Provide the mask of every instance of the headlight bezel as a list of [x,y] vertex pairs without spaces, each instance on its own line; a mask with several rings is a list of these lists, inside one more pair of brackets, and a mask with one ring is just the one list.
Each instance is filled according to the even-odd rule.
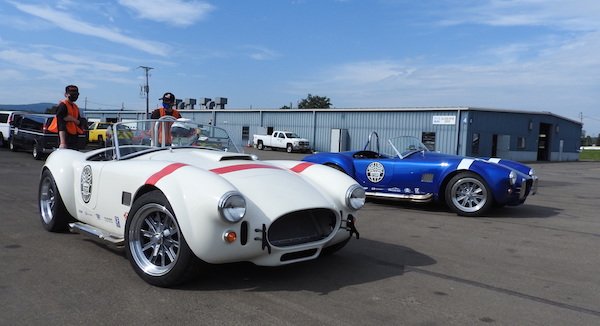
[[365,206],[364,205],[366,201],[366,194],[364,188],[357,184],[353,184],[355,185],[350,186],[346,192],[345,198],[345,202],[346,206],[353,210],[358,210]]
[[232,223],[236,223],[242,220],[245,216],[247,207],[246,202],[244,196],[240,193],[236,191],[230,191],[221,196],[218,203],[218,208],[221,218],[227,222]]

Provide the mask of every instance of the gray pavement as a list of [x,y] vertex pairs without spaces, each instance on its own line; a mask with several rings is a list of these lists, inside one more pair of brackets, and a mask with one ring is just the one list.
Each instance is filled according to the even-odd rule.
[[[361,212],[358,226],[361,236],[335,255],[314,261],[277,268],[266,268],[243,263],[209,267],[196,281],[174,289],[156,288],[145,283],[137,276],[122,253],[91,241],[81,235],[48,233],[41,226],[37,211],[37,186],[42,162],[33,160],[30,154],[0,150],[0,325],[142,325],[166,323],[176,325],[550,325],[600,325],[600,217],[600,162],[533,163],[541,178],[539,192],[522,206],[501,208],[484,218],[462,218],[437,205],[418,205],[385,201],[369,202]],[[301,159],[305,154],[246,149],[262,159]]]

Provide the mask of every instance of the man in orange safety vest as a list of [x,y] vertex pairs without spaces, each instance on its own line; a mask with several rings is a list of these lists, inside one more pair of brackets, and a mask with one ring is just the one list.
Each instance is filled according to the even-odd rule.
[[78,98],[79,94],[78,87],[74,85],[69,85],[65,87],[65,98],[59,103],[56,114],[48,128],[49,131],[54,132],[58,132],[60,141],[59,148],[78,149],[78,135],[83,134],[85,126],[80,126],[80,116],[79,109],[75,102]]

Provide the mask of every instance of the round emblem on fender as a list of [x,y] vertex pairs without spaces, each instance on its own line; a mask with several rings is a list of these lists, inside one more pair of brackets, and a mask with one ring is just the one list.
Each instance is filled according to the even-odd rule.
[[83,168],[80,181],[81,192],[82,198],[85,203],[89,202],[91,198],[92,184],[92,171],[91,166],[88,165]]
[[374,162],[369,164],[366,170],[366,175],[369,181],[376,183],[380,182],[384,177],[385,173],[385,171],[384,167],[381,163],[377,162]]

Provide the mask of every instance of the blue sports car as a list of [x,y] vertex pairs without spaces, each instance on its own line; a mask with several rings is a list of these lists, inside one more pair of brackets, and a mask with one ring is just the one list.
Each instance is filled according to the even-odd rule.
[[397,199],[419,202],[440,201],[446,203],[452,211],[464,216],[481,216],[493,206],[516,205],[523,204],[528,196],[536,193],[538,180],[533,169],[519,162],[494,158],[474,158],[431,152],[415,137],[399,137],[390,139],[381,152],[377,132],[372,132],[364,150],[335,153],[318,153],[307,156],[302,160],[326,165],[339,170],[353,177],[365,189],[367,197],[375,197]]

